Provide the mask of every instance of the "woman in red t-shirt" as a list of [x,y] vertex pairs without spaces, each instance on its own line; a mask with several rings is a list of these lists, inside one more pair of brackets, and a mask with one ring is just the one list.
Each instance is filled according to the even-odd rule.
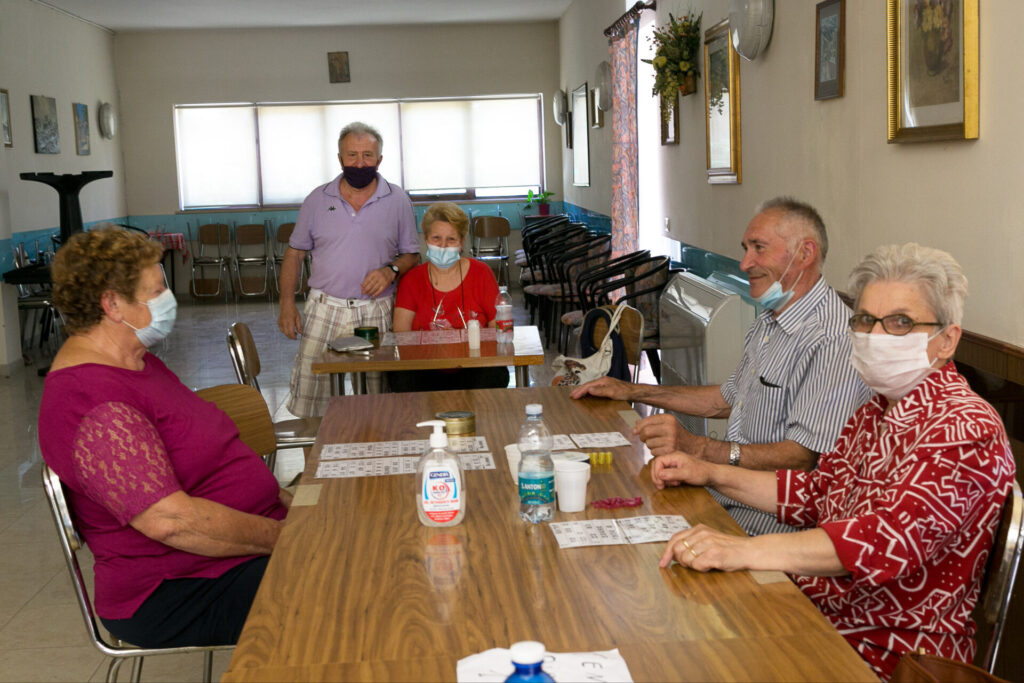
[[[454,203],[440,202],[430,206],[424,215],[421,227],[427,247],[427,262],[408,271],[398,283],[393,320],[393,332],[440,329],[464,329],[469,320],[478,319],[482,327],[495,327],[495,303],[498,293],[497,282],[489,266],[461,255],[469,225],[468,216]],[[388,373],[388,381],[393,391],[411,391],[468,388],[508,387],[508,369],[499,367],[441,371],[417,371]]]

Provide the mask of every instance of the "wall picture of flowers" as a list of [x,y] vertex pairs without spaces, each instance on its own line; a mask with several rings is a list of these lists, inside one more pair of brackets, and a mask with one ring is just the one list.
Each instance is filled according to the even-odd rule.
[[978,135],[979,101],[978,96],[978,0],[887,0],[888,124],[888,142],[911,142],[956,139],[976,139]]
[[702,16],[691,11],[678,19],[669,13],[669,23],[655,29],[651,38],[651,43],[655,50],[655,57],[641,60],[652,65],[655,71],[655,79],[651,95],[660,96],[661,102],[662,121],[667,123],[671,117],[678,94],[684,96],[695,93],[697,89],[696,81],[700,74],[700,64],[702,37],[701,32]]

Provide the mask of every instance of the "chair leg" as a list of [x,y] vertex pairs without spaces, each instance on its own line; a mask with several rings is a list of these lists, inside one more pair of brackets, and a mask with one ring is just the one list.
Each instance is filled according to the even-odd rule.
[[131,675],[131,683],[140,683],[144,657],[138,656],[133,659]]
[[660,384],[661,374],[661,367],[659,351],[657,348],[651,348],[645,350],[651,367],[652,373],[659,384]]
[[108,667],[106,678],[106,683],[116,683],[119,669],[123,660],[122,658],[111,658]]
[[211,683],[212,679],[213,657],[213,650],[207,650],[204,654],[203,674],[202,679],[203,683]]

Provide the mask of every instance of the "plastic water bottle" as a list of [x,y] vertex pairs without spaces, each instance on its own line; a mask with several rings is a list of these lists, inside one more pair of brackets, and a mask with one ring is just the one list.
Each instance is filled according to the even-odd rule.
[[555,683],[555,679],[543,670],[542,665],[546,647],[542,643],[535,641],[521,641],[511,646],[511,659],[515,668],[513,673],[505,679],[506,683]]
[[512,305],[512,301],[506,286],[501,286],[495,302],[496,312],[495,323],[496,321],[496,340],[498,344],[507,343],[512,343],[514,338]]
[[518,479],[520,503],[520,515],[523,520],[534,523],[549,521],[553,516],[555,501],[554,478],[554,466],[551,458],[552,438],[551,433],[542,419],[542,405],[529,403],[526,407],[526,420],[521,426],[517,443],[521,456],[518,473]]

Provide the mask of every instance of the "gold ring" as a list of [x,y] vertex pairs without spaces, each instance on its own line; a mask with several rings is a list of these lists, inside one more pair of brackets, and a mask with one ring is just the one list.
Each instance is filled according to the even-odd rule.
[[698,553],[696,553],[692,546],[689,545],[687,541],[683,540],[681,542],[683,545],[695,558],[698,557]]

